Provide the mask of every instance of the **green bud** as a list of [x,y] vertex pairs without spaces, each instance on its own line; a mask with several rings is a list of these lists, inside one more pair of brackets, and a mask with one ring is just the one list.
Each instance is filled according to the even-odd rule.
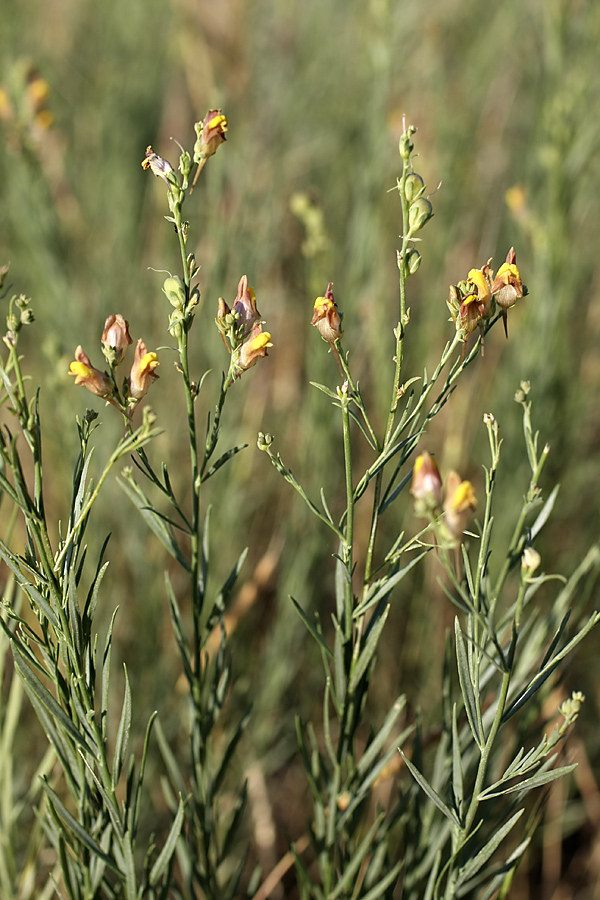
[[190,154],[186,151],[181,152],[179,168],[182,175],[184,179],[187,179],[189,176],[193,167],[193,163]]
[[163,287],[163,291],[167,297],[172,306],[179,310],[183,309],[186,305],[187,299],[185,284],[179,276],[171,276],[165,280]]
[[274,436],[268,433],[266,434],[259,432],[258,434],[257,445],[259,450],[265,451],[269,450],[274,440]]
[[415,172],[408,174],[405,180],[405,194],[407,202],[410,204],[417,200],[425,192],[425,184],[422,177]]
[[411,140],[412,135],[414,135],[417,127],[410,125],[402,135],[399,144],[399,152],[403,160],[408,161],[409,158],[414,149],[414,144]]
[[412,248],[405,253],[404,261],[405,269],[407,276],[414,275],[418,270],[421,263],[421,257],[419,253],[416,249]]
[[33,311],[30,309],[23,309],[21,313],[20,319],[21,325],[28,325],[33,323],[35,319]]
[[432,205],[429,200],[421,197],[412,204],[409,209],[409,229],[411,234],[421,230],[433,215],[433,210]]
[[184,330],[184,315],[182,311],[177,309],[171,315],[169,319],[169,332],[178,340],[182,337]]

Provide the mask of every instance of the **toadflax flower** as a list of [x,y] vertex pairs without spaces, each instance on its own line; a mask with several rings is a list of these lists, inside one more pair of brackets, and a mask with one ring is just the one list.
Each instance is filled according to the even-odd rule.
[[462,480],[456,471],[450,471],[446,479],[445,496],[443,507],[445,515],[445,523],[452,537],[456,542],[460,542],[468,521],[475,510],[477,503],[475,491],[471,482]]
[[69,374],[75,376],[75,384],[84,386],[92,393],[103,398],[109,399],[114,392],[114,387],[113,383],[106,373],[99,370],[92,366],[90,359],[84,352],[81,346],[78,346],[75,351],[75,361],[70,363],[70,367]]
[[436,462],[428,452],[424,452],[416,458],[413,468],[412,479],[410,491],[415,500],[415,513],[419,516],[436,516],[440,513],[442,501],[442,480]]
[[112,367],[116,367],[122,362],[128,347],[132,342],[129,332],[129,324],[121,314],[112,314],[106,319],[101,339],[103,354]]
[[136,346],[134,360],[131,370],[129,380],[129,396],[132,401],[138,402],[147,392],[152,382],[159,378],[155,371],[159,363],[156,352],[148,352],[145,344],[140,338]]
[[239,282],[237,295],[232,308],[233,312],[238,314],[240,318],[239,320],[243,327],[243,334],[246,335],[251,332],[255,324],[260,318],[260,314],[257,308],[256,297],[254,290],[248,284],[248,278],[244,275]]
[[324,340],[333,348],[336,341],[340,340],[343,335],[343,331],[341,325],[341,316],[336,305],[332,291],[333,283],[329,283],[326,291],[324,297],[319,297],[315,300],[313,317],[310,324],[316,327]]
[[241,346],[236,353],[237,357],[234,363],[238,377],[245,371],[254,366],[259,359],[268,355],[267,348],[272,347],[271,338],[271,333],[262,331],[262,323],[256,322],[253,327],[249,337]]
[[150,145],[146,149],[145,157],[141,164],[145,170],[150,169],[154,175],[163,179],[168,184],[177,184],[177,177],[171,164],[166,159],[162,158],[155,153]]
[[194,147],[194,161],[198,162],[202,159],[206,159],[214,154],[218,148],[226,139],[225,133],[228,126],[227,119],[220,108],[215,110],[209,110],[203,121],[198,123],[194,126],[197,134],[197,140]]
[[499,269],[491,286],[491,291],[502,311],[503,321],[506,336],[508,339],[507,318],[507,310],[515,305],[517,299],[522,298],[525,293],[520,274],[516,264],[516,254],[513,247],[507,254],[505,263]]

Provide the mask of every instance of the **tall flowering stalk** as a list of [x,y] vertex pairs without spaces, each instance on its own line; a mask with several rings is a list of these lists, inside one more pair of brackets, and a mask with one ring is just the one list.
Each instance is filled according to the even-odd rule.
[[[337,361],[342,382],[335,390],[321,383],[315,386],[333,401],[341,420],[345,508],[335,519],[323,487],[320,508],[275,452],[273,435],[259,434],[258,445],[331,534],[335,551],[335,609],[331,634],[318,614],[314,621],[297,601],[292,601],[320,649],[325,670],[321,724],[297,722],[297,734],[312,797],[311,857],[294,851],[302,895],[316,898],[393,897],[400,881],[403,897],[413,900],[473,896],[483,887],[486,899],[510,879],[529,841],[526,834],[517,849],[497,861],[498,851],[524,811],[514,811],[510,796],[522,797],[571,770],[571,766],[552,768],[555,750],[578,713],[581,696],[566,711],[564,723],[525,754],[516,745],[514,761],[506,767],[506,723],[527,702],[538,703],[540,687],[563,659],[600,619],[598,612],[577,624],[571,637],[560,642],[568,600],[581,578],[596,574],[600,560],[596,547],[556,602],[556,612],[546,634],[551,649],[541,650],[539,631],[532,637],[523,624],[524,611],[546,576],[534,577],[533,542],[551,510],[553,493],[531,527],[527,516],[539,503],[539,481],[547,451],[539,452],[531,429],[530,406],[524,398],[526,447],[532,470],[531,483],[498,579],[492,587],[489,572],[492,530],[491,506],[500,454],[498,429],[493,416],[486,416],[492,460],[487,476],[483,522],[467,532],[478,506],[474,485],[451,470],[444,485],[433,455],[425,451],[409,463],[429,424],[447,402],[463,371],[483,352],[483,337],[502,316],[506,328],[506,311],[526,294],[512,248],[495,276],[489,261],[450,289],[449,305],[455,330],[430,378],[406,377],[404,348],[410,322],[406,282],[417,272],[422,258],[414,245],[434,213],[422,177],[414,170],[414,127],[409,126],[400,139],[401,174],[397,181],[402,219],[402,244],[397,254],[400,297],[389,413],[382,432],[373,423],[342,343],[341,313],[331,283],[314,304],[312,321]],[[459,610],[455,626],[454,665],[460,688],[451,692],[451,643],[446,646],[443,716],[431,782],[423,774],[424,739],[417,724],[407,720],[405,694],[398,695],[378,729],[367,717],[368,697],[387,620],[415,566],[431,551],[444,575],[444,591]],[[416,514],[427,522],[412,538],[401,535],[387,545],[380,526],[382,517],[395,507],[410,482]],[[381,780],[397,775],[402,767],[414,778],[412,785],[404,777],[397,798],[374,805],[371,798]],[[356,540],[356,506],[365,500],[370,506],[370,530],[366,550]],[[361,477],[355,474],[353,430],[366,441],[373,460]],[[523,560],[516,602],[510,600],[514,585],[507,576]],[[492,819],[480,819],[482,802],[492,802]],[[467,340],[477,328],[481,336],[467,355]],[[470,542],[480,542],[472,563]]]

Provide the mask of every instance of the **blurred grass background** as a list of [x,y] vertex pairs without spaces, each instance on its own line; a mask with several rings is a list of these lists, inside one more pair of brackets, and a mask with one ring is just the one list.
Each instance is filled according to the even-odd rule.
[[[286,462],[314,494],[324,484],[334,505],[343,488],[339,464],[339,428],[323,396],[308,387],[309,380],[336,383],[335,363],[309,325],[314,298],[333,280],[354,370],[383,420],[392,368],[392,329],[398,315],[396,252],[401,220],[395,186],[402,115],[417,126],[418,170],[428,183],[436,215],[423,233],[421,270],[409,283],[411,316],[405,377],[432,368],[452,330],[445,303],[448,287],[493,256],[496,269],[513,244],[530,295],[509,314],[509,343],[497,328],[426,439],[444,471],[453,466],[482,490],[481,464],[487,461],[483,412],[494,412],[506,442],[496,528],[505,537],[512,527],[511,511],[526,488],[526,463],[514,393],[522,379],[531,380],[535,422],[553,449],[545,475],[548,490],[560,481],[559,504],[540,545],[545,568],[570,573],[599,532],[600,308],[598,269],[600,126],[595,112],[600,101],[600,5],[590,0],[504,0],[493,7],[474,0],[252,0],[126,0],[98,3],[86,0],[4,0],[0,41],[0,79],[6,94],[0,109],[0,263],[10,260],[13,288],[31,295],[37,323],[27,334],[27,369],[41,382],[50,509],[64,519],[77,438],[73,418],[95,402],[67,377],[68,364],[79,342],[98,365],[99,337],[107,314],[121,311],[150,349],[169,343],[160,269],[178,270],[178,247],[167,224],[164,185],[139,167],[147,144],[175,164],[179,153],[171,138],[191,148],[194,123],[210,108],[223,107],[229,120],[228,142],[207,167],[187,209],[206,308],[194,332],[196,373],[212,367],[215,386],[224,350],[212,322],[219,294],[232,302],[240,275],[247,274],[275,345],[268,358],[231,390],[223,440],[251,445],[208,486],[205,504],[212,502],[215,584],[247,542],[250,552],[234,613],[238,679],[232,705],[241,708],[251,699],[256,711],[240,765],[263,779],[277,840],[258,849],[267,868],[305,828],[303,775],[297,766],[290,710],[309,715],[320,690],[319,662],[287,595],[328,617],[333,549],[255,447],[257,430],[273,432]],[[118,645],[131,673],[139,722],[157,707],[173,742],[181,730],[176,657],[164,592],[164,558],[114,482],[106,490],[92,542],[113,531],[110,573],[105,582],[107,611],[120,604]],[[577,727],[581,778],[553,792],[547,826],[513,888],[515,897],[591,897],[600,871],[597,831],[600,824],[597,636],[592,635],[569,670],[566,687],[584,690],[588,700]],[[374,718],[399,688],[408,692],[412,708],[437,704],[444,630],[451,618],[431,567],[396,604],[380,668]],[[152,452],[167,459],[174,479],[187,464],[183,409],[167,350],[150,401],[167,433]],[[35,69],[49,83],[52,122],[35,120],[27,103],[27,73]],[[99,404],[104,442],[116,439],[121,423]],[[404,500],[389,525],[390,533],[411,524],[411,503]],[[43,750],[28,716],[28,771]]]

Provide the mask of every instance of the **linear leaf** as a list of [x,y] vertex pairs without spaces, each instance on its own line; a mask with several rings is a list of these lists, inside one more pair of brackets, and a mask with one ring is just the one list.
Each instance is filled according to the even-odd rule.
[[50,713],[55,720],[74,741],[86,749],[96,759],[98,752],[91,747],[62,708],[48,690],[33,673],[18,649],[13,644],[13,657],[28,693],[33,693],[36,697]]
[[353,693],[357,688],[376,652],[378,643],[390,610],[390,605],[388,604],[384,611],[369,632],[367,639],[351,672],[349,683],[349,692]]
[[457,887],[475,875],[483,866],[496,850],[502,841],[512,829],[523,813],[525,809],[521,809],[510,818],[492,837],[488,842],[459,872],[456,884]]
[[386,598],[397,585],[406,575],[430,550],[425,550],[416,557],[405,567],[387,579],[382,579],[383,584],[372,597],[367,596],[364,603],[358,605],[355,609],[353,615],[356,618],[362,615],[374,606],[381,600]]
[[120,877],[124,877],[124,875],[111,857],[107,855],[69,811],[45,779],[42,779],[42,784],[47,794],[52,805],[62,820],[69,828],[75,837],[95,855],[104,861],[106,865]]
[[126,664],[124,664],[125,686],[124,696],[122,710],[116,740],[113,764],[112,781],[113,790],[115,789],[119,779],[123,764],[127,754],[131,724],[132,707],[131,700],[131,692]]
[[117,479],[120,486],[139,511],[149,527],[161,543],[167,550],[188,573],[190,570],[190,565],[183,553],[169,525],[156,515],[150,502],[141,488],[133,479]]
[[302,621],[314,639],[329,657],[333,657],[333,653],[325,641],[322,635],[318,631],[314,623],[310,621],[310,620],[298,602],[291,596],[289,597]]
[[402,868],[404,861],[401,860],[393,866],[393,867],[382,880],[369,891],[363,895],[362,900],[378,900],[387,890],[391,886],[395,883]]
[[541,772],[523,781],[504,789],[491,792],[482,792],[479,798],[483,800],[507,794],[522,792],[528,792],[536,788],[544,785],[572,772],[577,767],[577,763],[547,771]]
[[375,761],[393,727],[404,708],[406,704],[406,699],[405,695],[400,695],[395,701],[377,735],[372,739],[357,765],[357,773],[362,776],[369,770]]
[[174,820],[166,840],[159,855],[150,872],[149,879],[150,886],[155,886],[167,867],[175,850],[176,846],[182,827],[184,819],[184,805],[180,794],[179,806]]
[[474,738],[481,750],[484,744],[484,738],[480,731],[479,705],[471,679],[467,655],[458,617],[455,617],[455,626],[457,666],[462,695],[470,727]]
[[455,825],[460,825],[455,814],[443,801],[439,795],[404,753],[400,748],[399,751],[407,767],[415,780],[426,794],[444,815],[447,818]]

